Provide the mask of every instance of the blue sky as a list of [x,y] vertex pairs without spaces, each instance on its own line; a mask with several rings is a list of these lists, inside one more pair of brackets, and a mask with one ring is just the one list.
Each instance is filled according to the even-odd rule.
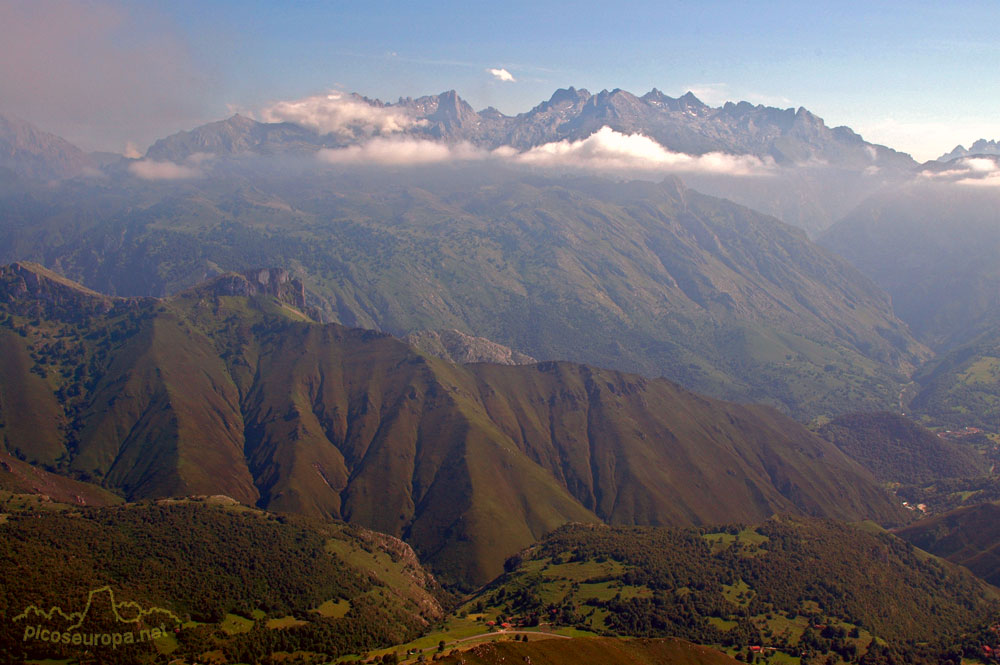
[[[0,60],[0,111],[14,113],[89,147],[122,150],[127,140],[143,147],[158,136],[279,100],[303,97],[332,89],[392,100],[455,89],[477,109],[492,105],[509,114],[526,111],[561,87],[622,88],[640,95],[654,87],[676,97],[690,89],[709,104],[743,100],[782,107],[805,106],[833,126],[845,124],[873,140],[927,159],[979,138],[1000,138],[1000,96],[994,83],[1000,62],[1000,40],[996,36],[1000,7],[996,2],[961,3],[647,2],[504,3],[446,2],[297,2],[235,1],[0,0],[0,43],[7,52]],[[508,70],[515,81],[501,81],[488,72],[491,68]]]

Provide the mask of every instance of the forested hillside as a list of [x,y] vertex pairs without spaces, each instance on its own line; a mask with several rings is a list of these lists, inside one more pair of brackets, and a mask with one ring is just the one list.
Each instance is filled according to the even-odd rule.
[[[386,536],[347,525],[249,510],[224,497],[191,501],[167,501],[103,508],[77,508],[27,501],[16,495],[4,495],[0,504],[0,558],[7,573],[0,602],[0,657],[6,662],[22,662],[25,655],[36,658],[73,656],[80,648],[22,639],[27,626],[67,630],[56,615],[48,618],[31,607],[47,612],[56,605],[66,613],[88,608],[88,595],[107,587],[105,611],[127,612],[125,603],[136,603],[143,608],[158,608],[152,626],[164,624],[168,636],[150,642],[96,649],[102,663],[160,663],[165,658],[203,659],[202,654],[218,653],[223,662],[261,662],[275,652],[307,652],[311,663],[407,641],[420,634],[443,616],[440,587],[419,565],[407,546]],[[87,621],[80,631],[131,631],[128,623],[109,621],[92,607]]]
[[898,662],[937,663],[980,652],[974,635],[996,612],[997,591],[956,566],[946,564],[877,529],[819,520],[775,518],[756,525],[679,529],[623,528],[583,525],[566,526],[507,562],[507,573],[485,589],[465,607],[470,611],[484,611],[512,623],[574,625],[605,634],[650,637],[671,635],[745,654],[751,649],[792,656],[831,654],[835,661],[882,662],[875,659],[891,653]]

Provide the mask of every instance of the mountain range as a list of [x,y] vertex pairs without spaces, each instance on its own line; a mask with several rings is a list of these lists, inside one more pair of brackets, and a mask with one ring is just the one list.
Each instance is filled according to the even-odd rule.
[[0,434],[7,449],[26,461],[121,493],[130,500],[192,494],[224,494],[248,505],[348,520],[408,540],[428,564],[450,582],[484,582],[498,571],[504,558],[567,520],[624,524],[688,524],[762,518],[781,511],[894,523],[902,512],[867,473],[833,446],[770,408],[719,402],[690,393],[669,382],[568,363],[507,366],[485,364],[458,366],[417,352],[387,334],[313,322],[294,305],[299,292],[290,284],[271,295],[246,296],[248,278],[229,274],[168,299],[109,298],[78,287],[39,267],[17,263],[0,271],[0,338],[6,351],[0,373]]
[[[847,127],[827,128],[823,121],[805,109],[780,109],[743,102],[712,108],[689,93],[674,99],[654,89],[640,97],[620,89],[596,93],[570,87],[556,91],[551,98],[526,112],[510,117],[490,108],[477,112],[454,91],[391,103],[351,95],[347,102],[397,114],[407,121],[384,132],[449,141],[466,141],[489,150],[507,145],[520,151],[548,143],[586,139],[604,126],[622,134],[645,134],[672,151],[695,155],[717,152],[753,155],[791,164],[822,160],[863,168],[876,164],[902,169],[917,165],[909,156],[881,146],[869,145]],[[211,154],[274,153],[298,146],[331,147],[353,144],[364,134],[346,123],[327,133],[291,122],[260,122],[239,114],[230,118],[162,139],[153,144],[146,153],[147,158],[180,162],[198,152]]]
[[994,140],[979,139],[972,144],[968,149],[961,145],[956,146],[952,151],[939,157],[936,161],[946,163],[960,158],[990,155],[1000,155],[1000,144]]
[[887,483],[927,483],[947,478],[969,478],[988,474],[991,466],[987,459],[970,446],[944,439],[902,415],[888,412],[843,414],[816,430],[819,435],[833,443],[844,452],[874,474],[878,480]]
[[[910,175],[918,164],[906,154],[866,142],[847,127],[828,128],[822,120],[805,109],[786,109],[731,102],[713,109],[689,93],[674,99],[655,89],[640,97],[620,89],[595,93],[573,87],[556,91],[550,99],[519,115],[506,116],[491,108],[476,112],[453,91],[388,104],[352,94],[341,101],[363,118],[374,112],[390,115],[381,135],[413,138],[452,144],[463,142],[487,150],[502,148],[518,151],[585,140],[603,127],[623,135],[644,135],[673,153],[698,156],[713,153],[752,156],[777,166],[764,177],[733,177],[724,173],[686,173],[688,182],[702,191],[739,202],[816,233],[824,229],[879,187]],[[321,120],[289,113],[290,122],[259,122],[241,114],[167,137],[154,143],[145,154],[148,159],[179,163],[199,155],[247,155],[308,154],[323,148],[343,148],[370,140],[372,129],[359,120],[360,127],[345,120],[333,126]]]
[[969,569],[981,578],[994,585],[1000,583],[1000,535],[997,531],[998,518],[1000,514],[1000,505],[994,502],[986,502],[976,505],[963,507],[924,519],[896,531],[897,535],[920,548]]
[[[484,150],[504,149],[518,151],[584,140],[605,128],[624,136],[639,135],[649,138],[670,152],[691,156],[719,153],[753,157],[776,166],[764,177],[733,177],[724,173],[688,173],[689,184],[707,193],[732,199],[816,233],[821,231],[883,185],[909,176],[918,166],[908,155],[867,142],[847,127],[828,128],[822,120],[805,109],[782,109],[740,102],[711,108],[689,93],[674,99],[655,89],[640,97],[620,89],[595,93],[573,87],[557,90],[550,99],[521,114],[507,116],[491,108],[477,112],[454,91],[389,103],[354,95],[331,95],[313,113],[283,109],[265,111],[266,122],[239,114],[158,140],[146,152],[147,161],[180,164],[210,156],[313,156],[320,150],[356,146],[377,137],[396,139],[410,138],[453,145],[463,143]],[[11,162],[13,169],[57,177],[78,174],[98,164],[115,169],[103,156],[88,156],[68,145],[19,152],[26,157],[22,168]],[[9,122],[0,129],[9,142],[26,130]],[[40,172],[35,163],[47,163]]]

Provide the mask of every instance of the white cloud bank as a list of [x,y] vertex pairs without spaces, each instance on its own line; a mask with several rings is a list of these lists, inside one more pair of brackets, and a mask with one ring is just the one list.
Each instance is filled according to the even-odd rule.
[[145,159],[128,165],[129,171],[137,177],[147,180],[181,180],[199,177],[203,174],[197,167],[180,164],[168,161],[160,161]]
[[362,145],[338,149],[320,149],[318,156],[321,161],[333,164],[369,164],[402,166],[484,159],[491,154],[466,143],[451,145],[420,139],[397,139],[378,137]]
[[280,101],[262,109],[257,115],[262,122],[291,122],[313,130],[321,134],[336,134],[346,136],[392,134],[422,123],[398,109],[371,104],[364,100],[337,92],[289,101]]
[[993,159],[985,157],[959,159],[954,163],[953,168],[941,171],[924,170],[919,173],[919,177],[928,180],[943,182],[949,182],[962,185],[981,187],[995,187],[1000,186],[1000,164]]
[[208,165],[215,157],[209,153],[198,152],[190,155],[181,163],[163,160],[144,159],[130,163],[128,169],[135,177],[147,180],[181,180],[198,178],[204,175],[202,167]]
[[338,149],[322,149],[318,153],[319,160],[332,164],[370,164],[402,166],[477,160],[489,160],[534,167],[610,172],[683,173],[706,173],[739,176],[766,175],[774,169],[773,161],[746,155],[734,155],[716,152],[695,156],[669,151],[653,140],[641,134],[622,134],[606,126],[586,138],[575,141],[552,142],[520,152],[508,146],[489,151],[464,143],[450,145],[424,139],[377,137],[361,145]]
[[492,68],[487,70],[487,71],[497,79],[501,81],[508,82],[516,82],[515,78],[509,71],[504,68]]
[[622,134],[606,126],[584,139],[573,141],[564,140],[535,147],[514,157],[520,163],[540,166],[559,167],[578,167],[597,170],[632,171],[696,172],[744,176],[765,174],[773,168],[773,163],[751,155],[736,155],[714,152],[696,156],[670,151],[652,139],[641,134]]

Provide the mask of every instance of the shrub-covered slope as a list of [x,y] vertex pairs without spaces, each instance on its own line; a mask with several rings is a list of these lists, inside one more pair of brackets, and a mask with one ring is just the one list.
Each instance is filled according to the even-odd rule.
[[941,662],[943,655],[964,642],[996,612],[996,591],[960,568],[938,560],[883,531],[824,520],[781,517],[752,526],[703,527],[686,529],[574,525],[563,527],[507,562],[508,572],[480,592],[464,609],[499,617],[507,623],[571,625],[609,634],[650,637],[671,635],[745,654],[750,647],[792,656],[826,654],[849,660],[887,646],[906,662]]
[[[0,654],[5,654],[4,662],[22,662],[23,653],[33,657],[79,656],[81,647],[22,639],[28,626],[45,626],[71,633],[54,614],[50,620],[43,613],[56,606],[66,613],[83,611],[94,593],[127,619],[128,603],[161,610],[152,624],[165,623],[169,637],[153,642],[95,649],[101,663],[162,662],[164,657],[206,660],[201,654],[216,651],[224,662],[259,662],[275,651],[305,651],[332,657],[410,640],[443,616],[435,580],[422,570],[408,546],[386,536],[347,525],[249,510],[224,497],[194,501],[165,501],[100,508],[41,506],[14,507],[16,495],[0,505],[7,512],[0,526],[0,578],[5,592],[0,596]],[[108,627],[115,633],[133,630],[123,618]],[[81,631],[92,621],[102,620],[93,606]]]

